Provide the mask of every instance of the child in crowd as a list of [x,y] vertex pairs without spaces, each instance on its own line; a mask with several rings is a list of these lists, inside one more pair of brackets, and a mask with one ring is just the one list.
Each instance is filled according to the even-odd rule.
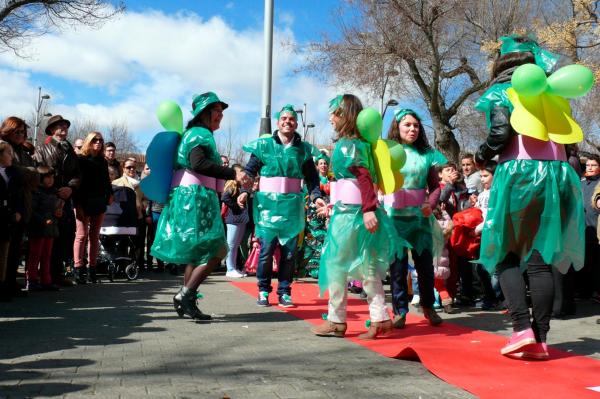
[[[248,209],[245,204],[239,204],[238,199],[242,191],[241,184],[235,180],[228,180],[225,185],[221,200],[227,208],[227,210],[224,216],[224,221],[226,225],[226,233],[229,250],[226,259],[227,270],[226,277],[237,278],[243,277],[246,275],[237,269],[237,259],[241,242],[244,236],[246,227],[249,221]],[[236,164],[231,167],[238,172],[243,170],[241,165]]]
[[54,187],[54,170],[47,166],[39,166],[37,170],[40,181],[38,189],[33,193],[32,202],[32,213],[28,231],[29,247],[26,268],[27,291],[51,290],[55,291],[59,289],[58,285],[52,283],[50,268],[51,255],[54,238],[59,235],[57,219],[62,216],[64,201],[58,197],[58,193]]
[[447,287],[447,281],[451,274],[449,252],[449,240],[452,232],[453,226],[452,220],[446,211],[441,209],[441,207],[437,207],[433,212],[443,232],[445,244],[439,257],[434,258],[434,286],[439,295],[444,312],[450,314],[455,313],[455,309],[452,306],[453,299],[449,293]]

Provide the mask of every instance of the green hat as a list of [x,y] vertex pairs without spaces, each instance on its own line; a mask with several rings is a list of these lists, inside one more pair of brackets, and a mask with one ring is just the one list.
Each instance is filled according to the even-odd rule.
[[297,121],[297,114],[292,104],[285,104],[280,111],[275,113],[274,116],[277,120],[284,114],[291,114]]
[[218,97],[214,92],[208,92],[201,94],[197,94],[193,96],[192,110],[191,112],[194,117],[200,113],[209,105],[215,103],[221,103],[223,109],[228,108],[228,104],[221,101]]
[[500,50],[500,56],[510,53],[517,52],[529,52],[533,54],[535,58],[535,63],[548,73],[552,71],[553,67],[557,63],[560,56],[540,47],[536,40],[530,37],[518,35],[513,35],[500,37],[502,44]]
[[394,117],[396,122],[398,123],[407,115],[411,115],[417,119],[417,120],[421,121],[421,119],[417,113],[413,110],[408,108],[402,108],[404,109],[400,109],[394,110]]
[[330,164],[330,158],[325,152],[321,151],[319,151],[319,155],[317,155],[314,159],[315,164],[321,159],[325,160],[328,163],[326,164]]
[[331,114],[333,113],[342,105],[343,95],[337,95],[337,96],[330,100],[329,103],[329,113]]

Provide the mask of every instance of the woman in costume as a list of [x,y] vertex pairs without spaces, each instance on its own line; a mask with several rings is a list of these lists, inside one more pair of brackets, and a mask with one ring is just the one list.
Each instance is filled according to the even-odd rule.
[[[477,262],[483,264],[490,274],[498,272],[500,284],[508,305],[513,325],[513,333],[509,341],[501,350],[501,354],[513,357],[543,359],[548,358],[546,340],[550,325],[554,290],[551,266],[565,273],[572,263],[576,270],[583,265],[584,244],[583,233],[584,223],[582,197],[578,176],[568,163],[564,146],[550,140],[530,137],[532,128],[523,129],[514,116],[521,104],[511,81],[515,69],[524,64],[536,64],[549,74],[558,58],[552,54],[543,50],[530,38],[518,36],[501,37],[502,43],[500,55],[493,67],[493,79],[491,86],[477,102],[476,109],[486,113],[489,135],[476,154],[476,162],[482,164],[499,154],[499,161],[491,188],[488,211],[482,234],[480,258]],[[533,313],[532,321],[526,297],[525,271],[528,277]],[[553,126],[547,124],[548,133]]]
[[[396,141],[403,145],[406,155],[406,162],[400,171],[404,177],[404,184],[402,189],[384,197],[385,209],[392,219],[398,236],[407,241],[412,246],[411,253],[417,271],[421,309],[431,325],[438,325],[443,321],[433,308],[434,300],[434,275],[433,258],[440,256],[444,243],[443,234],[426,199],[426,190],[433,191],[439,186],[437,167],[448,162],[442,154],[430,146],[422,126],[420,117],[412,109],[401,109],[394,112],[394,118],[388,132],[388,139]],[[395,328],[404,328],[408,311],[408,288],[407,284],[408,262],[408,253],[405,248],[390,266],[391,286]]]
[[173,299],[176,311],[181,316],[185,314],[194,319],[201,320],[210,320],[211,316],[203,313],[196,307],[196,295],[198,287],[227,254],[227,246],[217,193],[217,179],[245,181],[245,172],[222,166],[221,157],[217,150],[213,134],[220,126],[224,111],[228,106],[211,91],[194,97],[192,107],[193,120],[189,121],[177,149],[176,166],[167,203],[162,211],[157,228],[156,237],[151,250],[152,255],[168,263],[186,264],[184,285]]
[[319,286],[322,294],[329,288],[329,300],[327,320],[323,324],[312,328],[312,332],[319,336],[343,337],[346,331],[347,283],[348,279],[361,280],[368,299],[371,324],[367,332],[358,336],[362,339],[375,339],[378,335],[390,333],[393,328],[385,302],[385,294],[382,283],[387,268],[395,256],[395,232],[391,222],[379,206],[376,193],[373,185],[376,175],[371,145],[362,138],[356,124],[357,117],[362,108],[360,100],[352,95],[347,94],[334,98],[330,103],[330,120],[338,135],[332,157],[332,170],[336,179],[334,191],[337,196],[333,205],[329,227],[320,262],[319,277]]

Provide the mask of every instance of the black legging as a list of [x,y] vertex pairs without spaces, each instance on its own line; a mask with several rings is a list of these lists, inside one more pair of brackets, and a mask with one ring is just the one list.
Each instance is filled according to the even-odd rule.
[[519,258],[513,254],[509,254],[499,266],[499,281],[508,306],[513,324],[513,330],[517,332],[532,328],[538,342],[546,342],[547,334],[550,328],[550,320],[553,306],[554,288],[554,282],[550,265],[545,264],[539,252],[534,251],[528,262],[526,273],[528,278],[532,304],[533,320],[532,322],[526,298],[526,285],[525,278],[519,267]]

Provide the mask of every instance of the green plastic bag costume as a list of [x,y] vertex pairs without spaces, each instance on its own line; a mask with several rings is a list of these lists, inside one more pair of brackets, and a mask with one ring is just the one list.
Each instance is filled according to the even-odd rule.
[[[291,193],[257,192],[253,202],[253,217],[255,224],[255,235],[269,242],[278,237],[280,244],[284,245],[303,231],[305,222],[304,197],[302,193]],[[263,164],[260,173],[260,177],[284,177],[300,179],[304,177],[302,171],[302,165],[318,153],[317,149],[310,144],[302,141],[300,146],[286,146],[279,144],[270,136],[255,140],[243,146],[243,150],[256,156]]]
[[[204,265],[212,258],[224,252],[226,248],[226,242],[223,224],[220,215],[220,206],[216,191],[197,185],[173,187],[170,192],[168,202],[165,206],[158,223],[156,237],[151,250],[152,255],[166,262],[180,264]],[[206,157],[218,165],[222,164],[212,132],[205,128],[199,127],[194,127],[184,132],[177,151],[176,169],[191,169],[188,156],[194,147],[203,146],[206,150]]]
[[[398,235],[407,241],[418,254],[422,254],[426,250],[430,252],[434,258],[440,256],[444,245],[443,232],[434,216],[425,217],[421,210],[421,206],[416,206],[397,209],[386,206],[386,210],[392,219]],[[433,149],[421,154],[413,145],[403,144],[406,155],[406,162],[400,171],[404,178],[403,189],[427,189],[427,178],[431,167],[445,164],[448,162],[444,155],[438,151]],[[402,251],[397,254],[402,257]]]
[[[572,263],[576,271],[584,265],[584,230],[585,226],[582,197],[579,179],[573,168],[566,162],[551,160],[509,160],[499,164],[495,172],[490,194],[489,207],[482,233],[480,259],[473,263],[482,263],[490,274],[494,273],[498,264],[511,252],[519,256],[521,260],[521,269],[525,270],[529,258],[534,250],[539,251],[545,263],[554,265],[561,273],[566,273]],[[502,83],[491,86],[476,103],[476,109],[485,113],[489,124],[491,111],[495,106],[507,107],[512,113],[513,107],[506,94],[506,90],[511,87],[511,83]]]
[[[338,201],[333,207],[326,239],[321,257],[318,278],[321,295],[325,292],[330,284],[336,284],[345,283],[345,280],[364,280],[375,273],[381,277],[385,275],[386,271],[396,255],[396,249],[402,245],[397,243],[398,237],[390,219],[379,207],[375,212],[380,225],[375,233],[371,233],[365,228],[363,220],[363,213],[361,205],[345,204]],[[332,170],[336,179],[353,179],[357,178],[348,169],[352,166],[366,167],[375,181],[377,177],[371,151],[371,145],[363,140],[343,138],[336,143],[332,156]]]

